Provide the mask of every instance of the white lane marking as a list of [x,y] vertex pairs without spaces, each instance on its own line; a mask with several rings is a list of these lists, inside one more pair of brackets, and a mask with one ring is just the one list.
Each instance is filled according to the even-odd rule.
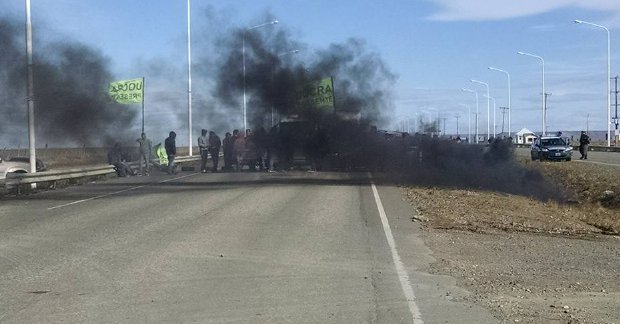
[[616,164],[600,162],[593,161],[577,160],[576,160],[577,162],[586,163],[598,164],[602,165],[613,166],[620,167],[620,164]]
[[385,212],[375,184],[371,181],[371,186],[382,223],[386,238],[391,251],[392,257],[401,286],[407,300],[409,309],[413,319],[413,324],[423,324],[423,322],[420,311],[415,301],[415,295],[409,279],[409,277],[402,261],[397,251],[396,244]]
[[[60,205],[47,208],[47,210],[51,210],[55,209],[69,206],[89,201],[97,199],[103,198],[121,193],[138,189],[149,186],[153,184],[145,184],[147,185],[142,185],[125,189],[110,193],[89,198],[75,201],[68,203]],[[198,174],[197,172],[192,174],[186,175],[174,178],[163,180],[157,183],[163,183],[184,178]]]

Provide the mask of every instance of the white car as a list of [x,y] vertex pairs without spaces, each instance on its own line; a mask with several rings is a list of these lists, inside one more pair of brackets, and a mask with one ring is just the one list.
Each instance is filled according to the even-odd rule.
[[[4,180],[7,176],[8,173],[28,173],[30,169],[29,161],[29,157],[14,157],[6,161],[5,161],[0,158],[0,180]],[[36,168],[37,172],[47,170],[46,166],[41,159],[36,159]]]

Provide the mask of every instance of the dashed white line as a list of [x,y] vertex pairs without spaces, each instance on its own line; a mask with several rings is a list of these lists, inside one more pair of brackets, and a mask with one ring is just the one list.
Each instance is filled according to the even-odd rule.
[[[93,197],[75,201],[68,203],[47,208],[47,210],[51,210],[55,209],[69,206],[89,201],[103,198],[121,193],[138,189],[152,185],[153,184],[145,184],[147,185],[142,185],[129,188],[106,194]],[[199,173],[193,173],[191,174],[182,176],[164,180],[157,182],[158,183],[163,183],[184,178],[198,174]]]
[[391,251],[392,257],[401,286],[407,301],[410,313],[411,313],[414,324],[423,324],[423,322],[420,311],[415,301],[415,295],[406,270],[397,250],[395,241],[384,209],[381,200],[374,182],[371,182],[371,186],[377,207],[380,216],[387,241]]

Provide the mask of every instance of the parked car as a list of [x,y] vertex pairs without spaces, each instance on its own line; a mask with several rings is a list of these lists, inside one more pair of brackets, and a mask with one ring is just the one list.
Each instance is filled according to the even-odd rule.
[[531,161],[537,160],[541,161],[546,160],[562,160],[571,161],[573,148],[570,145],[569,140],[558,136],[548,136],[535,139],[531,147]]
[[[13,157],[7,161],[3,161],[0,157],[0,180],[4,180],[7,176],[8,173],[28,173],[30,169],[29,157]],[[48,170],[43,161],[39,159],[36,159],[36,168],[37,172]]]

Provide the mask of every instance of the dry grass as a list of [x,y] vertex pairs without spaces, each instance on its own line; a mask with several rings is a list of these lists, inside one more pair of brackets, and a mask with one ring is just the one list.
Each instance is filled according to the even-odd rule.
[[[528,168],[541,171],[545,179],[566,190],[565,196],[570,198],[563,202],[549,201],[541,201],[528,197],[495,192],[463,189],[453,189],[426,187],[404,187],[405,195],[415,204],[422,216],[429,220],[429,224],[435,228],[468,230],[477,232],[496,231],[507,231],[561,234],[569,235],[606,233],[604,234],[620,234],[620,170],[616,167],[575,162],[569,163],[526,163]],[[604,191],[614,191],[614,196],[605,196]]]

